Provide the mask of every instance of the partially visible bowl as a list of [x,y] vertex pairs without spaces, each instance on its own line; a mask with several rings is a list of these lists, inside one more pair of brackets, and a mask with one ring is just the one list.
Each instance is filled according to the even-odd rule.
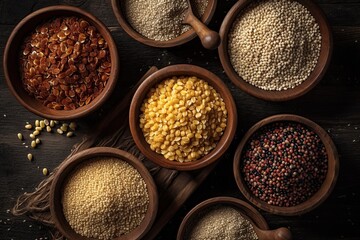
[[97,157],[109,157],[125,161],[137,170],[145,182],[149,198],[149,202],[148,209],[144,218],[140,225],[126,235],[116,238],[116,240],[126,240],[141,239],[150,229],[156,217],[158,206],[158,198],[156,186],[152,177],[149,172],[139,159],[138,159],[129,153],[118,149],[107,147],[95,147],[83,151],[76,154],[66,161],[67,162],[61,166],[55,174],[50,190],[50,206],[51,216],[53,217],[56,228],[68,239],[82,239],[84,240],[89,239],[75,232],[67,221],[63,213],[62,198],[63,187],[67,178],[79,165]]
[[210,208],[216,206],[228,206],[232,207],[236,209],[243,215],[249,219],[259,228],[263,230],[268,230],[269,228],[267,222],[257,210],[249,204],[239,199],[230,197],[216,197],[204,201],[195,206],[194,208],[189,211],[182,221],[177,234],[177,240],[183,240],[187,239],[186,237],[187,233],[192,226],[191,224],[198,215]]
[[218,50],[221,62],[226,74],[233,83],[244,92],[261,99],[269,101],[285,101],[297,98],[310,91],[323,77],[330,63],[333,46],[333,41],[330,26],[323,12],[313,1],[307,0],[295,0],[307,8],[315,19],[320,28],[320,32],[322,37],[321,42],[320,56],[314,69],[304,82],[293,88],[279,91],[273,90],[264,90],[247,82],[236,72],[231,63],[228,51],[228,35],[232,27],[234,22],[243,9],[244,9],[253,1],[249,0],[238,0],[235,4],[229,11],[224,19],[219,32],[222,40]]
[[[119,72],[119,59],[116,45],[107,27],[97,18],[91,14],[77,7],[58,5],[43,8],[32,13],[27,16],[18,23],[12,32],[5,47],[3,63],[5,78],[9,89],[16,98],[25,108],[34,113],[45,118],[59,120],[68,120],[83,117],[93,112],[101,106],[108,98],[116,85]],[[77,108],[73,110],[56,110],[43,105],[40,101],[29,95],[24,88],[20,71],[20,54],[21,46],[28,35],[40,24],[57,17],[63,17],[65,16],[74,16],[84,19],[94,26],[106,41],[110,52],[111,64],[111,71],[108,80],[101,93],[93,100],[88,104]]]
[[[115,15],[120,25],[124,30],[127,34],[135,40],[143,44],[154,47],[161,48],[167,48],[172,47],[179,46],[188,42],[195,38],[197,36],[193,28],[188,31],[173,39],[166,41],[157,41],[146,37],[136,31],[129,23],[124,14],[122,10],[121,4],[121,0],[111,0],[112,8]],[[203,15],[200,20],[207,25],[211,20],[215,12],[217,4],[217,0],[208,0],[208,5]]]
[[[301,116],[288,114],[279,114],[263,119],[251,127],[246,133],[239,144],[234,155],[233,170],[236,182],[241,192],[245,197],[248,200],[257,207],[263,210],[274,214],[290,216],[304,214],[316,208],[325,201],[332,191],[336,183],[339,171],[339,157],[335,146],[332,140],[325,130],[314,122]],[[318,135],[325,148],[327,156],[327,170],[325,178],[319,189],[310,197],[305,201],[296,205],[287,207],[285,206],[278,206],[267,203],[256,196],[248,187],[244,179],[242,172],[243,151],[250,138],[263,127],[270,124],[276,123],[278,122],[290,122],[299,123],[308,128]],[[264,175],[260,177],[263,179]]]
[[[136,144],[140,151],[150,160],[156,164],[166,168],[181,170],[194,170],[202,168],[213,163],[223,155],[230,145],[235,134],[237,123],[237,111],[235,103],[230,92],[225,84],[216,75],[205,69],[197,66],[184,64],[180,65],[174,65],[166,67],[149,76],[138,88],[133,97],[130,108],[129,117],[129,122],[131,133]],[[223,134],[214,149],[213,149],[206,155],[197,160],[186,162],[180,162],[168,160],[162,155],[151,150],[150,146],[146,141],[143,132],[139,125],[140,108],[150,89],[166,79],[175,76],[195,76],[205,81],[217,91],[223,99],[227,110],[227,125]]]

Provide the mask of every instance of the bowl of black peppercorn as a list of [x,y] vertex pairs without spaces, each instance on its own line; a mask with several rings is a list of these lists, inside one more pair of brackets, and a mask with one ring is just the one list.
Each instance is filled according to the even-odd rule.
[[324,202],[334,188],[339,173],[339,159],[335,145],[326,131],[316,123],[306,118],[297,115],[285,114],[280,114],[263,119],[251,127],[246,133],[239,144],[234,156],[233,169],[236,182],[242,194],[254,205],[265,211],[275,214],[288,216],[304,214],[314,209]]

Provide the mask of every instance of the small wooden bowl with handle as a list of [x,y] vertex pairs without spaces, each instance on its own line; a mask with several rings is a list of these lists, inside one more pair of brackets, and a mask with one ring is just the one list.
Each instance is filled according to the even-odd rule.
[[[107,27],[97,18],[84,10],[72,6],[58,5],[43,8],[36,11],[27,16],[18,23],[10,35],[5,47],[3,63],[5,78],[7,84],[11,92],[20,103],[27,109],[35,114],[48,119],[65,120],[76,119],[88,115],[102,106],[111,94],[116,85],[119,72],[119,59],[116,45]],[[94,26],[106,41],[110,52],[111,62],[111,72],[108,81],[101,93],[87,105],[79,107],[74,110],[55,110],[43,105],[43,103],[28,94],[23,86],[20,67],[20,54],[21,46],[28,35],[35,30],[38,25],[57,17],[68,17],[72,16],[84,19]]]
[[[260,121],[251,127],[245,134],[237,148],[234,156],[233,169],[235,178],[237,185],[244,196],[248,200],[253,204],[261,209],[270,213],[281,215],[290,216],[301,215],[314,209],[326,200],[332,191],[336,183],[339,171],[339,160],[337,151],[335,145],[330,137],[324,129],[314,122],[306,118],[297,115],[287,114],[281,114],[277,115],[271,116]],[[241,166],[242,164],[242,158],[243,150],[252,135],[263,127],[269,124],[275,123],[276,122],[292,122],[299,123],[310,129],[319,136],[325,147],[328,158],[328,167],[326,176],[319,190],[315,193],[307,200],[297,205],[289,207],[282,207],[269,204],[266,202],[261,200],[252,193],[247,186],[247,185],[243,178]]]
[[208,0],[208,5],[202,17],[198,19],[194,16],[191,10],[191,5],[188,10],[185,10],[186,19],[184,19],[184,23],[188,24],[196,28],[196,32],[194,29],[191,29],[177,37],[173,39],[166,41],[157,41],[146,37],[137,32],[130,24],[127,20],[122,10],[122,5],[121,0],[111,0],[112,8],[115,15],[120,25],[128,35],[137,41],[143,44],[154,47],[161,48],[167,48],[172,47],[179,46],[188,42],[195,38],[198,35],[200,38],[202,43],[205,48],[213,49],[217,48],[220,43],[220,39],[217,33],[207,28],[206,26],[212,18],[215,12],[217,4],[217,0]]
[[212,207],[217,206],[229,206],[239,211],[242,216],[252,224],[254,230],[257,235],[259,240],[291,240],[292,238],[291,232],[286,228],[282,227],[274,230],[269,230],[268,225],[265,220],[259,212],[253,207],[249,204],[239,199],[231,197],[216,197],[204,201],[194,207],[185,217],[181,223],[178,232],[177,236],[177,240],[189,240],[188,236],[189,232],[193,226],[194,221],[196,221],[196,217],[204,211]]
[[330,26],[322,10],[311,0],[293,0],[297,1],[308,9],[320,27],[320,32],[322,37],[320,55],[316,65],[314,69],[306,80],[294,88],[280,91],[276,91],[264,90],[252,85],[244,80],[234,69],[231,63],[228,51],[228,35],[232,27],[234,22],[243,9],[244,9],[253,1],[249,0],[239,0],[230,10],[223,21],[220,30],[221,43],[218,49],[221,62],[226,74],[233,83],[243,91],[258,98],[269,101],[285,101],[297,98],[310,91],[323,77],[330,63],[333,45],[333,41]]
[[[213,163],[223,155],[230,145],[235,133],[237,124],[237,111],[235,103],[229,90],[225,84],[216,75],[205,69],[194,65],[181,64],[179,65],[174,65],[163,68],[148,77],[138,88],[134,95],[130,106],[129,121],[130,130],[136,145],[145,156],[156,164],[163,167],[173,169],[187,171],[199,169],[209,165]],[[223,99],[228,113],[226,129],[218,142],[215,148],[206,155],[199,159],[194,161],[186,162],[171,161],[167,159],[162,155],[151,150],[150,146],[146,141],[143,133],[139,125],[139,121],[140,109],[150,89],[166,79],[176,76],[195,76],[205,81],[217,91]]]
[[130,240],[141,239],[150,229],[156,217],[158,206],[158,198],[157,189],[154,181],[149,172],[139,159],[127,152],[115,148],[105,147],[95,147],[80,152],[74,155],[63,165],[58,170],[55,174],[50,190],[50,206],[51,216],[53,217],[56,228],[69,240],[76,239],[86,240],[89,239],[75,232],[68,223],[64,215],[62,205],[62,189],[67,176],[73,172],[80,164],[97,157],[110,157],[126,162],[136,169],[145,181],[149,197],[149,203],[147,212],[141,224],[129,233],[114,239],[117,240]]

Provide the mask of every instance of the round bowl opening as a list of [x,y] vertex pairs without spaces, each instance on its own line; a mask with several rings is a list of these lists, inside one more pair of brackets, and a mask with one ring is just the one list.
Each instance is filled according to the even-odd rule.
[[[261,120],[250,128],[241,141],[236,150],[234,157],[233,169],[236,182],[242,194],[253,204],[263,210],[274,214],[291,216],[296,215],[301,215],[314,209],[324,202],[328,196],[329,196],[333,189],[337,180],[339,169],[339,162],[337,150],[333,142],[327,132],[314,122],[310,120],[300,116],[288,114],[282,114],[280,115],[275,115]],[[269,204],[255,196],[248,187],[242,175],[242,170],[241,168],[243,152],[246,145],[252,136],[263,127],[277,122],[292,122],[301,124],[311,130],[317,135],[318,135],[325,148],[327,156],[327,170],[325,178],[321,186],[313,195],[303,202],[293,206],[287,207],[282,207]]]
[[55,173],[53,182],[50,189],[50,208],[51,214],[54,218],[56,228],[68,239],[89,239],[75,232],[67,221],[63,212],[62,199],[62,193],[65,180],[79,165],[97,157],[111,157],[127,163],[136,169],[145,182],[149,198],[149,203],[147,212],[140,225],[127,234],[114,239],[123,240],[140,239],[149,231],[156,217],[158,206],[158,198],[156,186],[152,177],[144,165],[134,156],[124,151],[118,149],[106,147],[95,147],[83,151],[75,155],[68,159],[66,164],[62,165],[60,169]]
[[[229,146],[235,134],[237,121],[237,112],[235,103],[230,92],[224,83],[217,76],[205,69],[192,65],[173,65],[162,69],[149,76],[139,87],[133,97],[130,108],[129,118],[129,122],[131,133],[137,146],[144,155],[150,160],[163,167],[180,170],[195,170],[206,166],[214,162],[219,159]],[[228,114],[227,119],[227,126],[222,136],[214,149],[208,154],[197,160],[189,162],[180,162],[167,160],[161,155],[150,149],[149,145],[146,141],[142,131],[139,125],[140,108],[146,96],[150,89],[167,78],[170,78],[174,76],[195,76],[209,83],[222,97],[226,106]]]
[[219,34],[220,34],[222,40],[219,49],[220,60],[226,74],[233,83],[243,91],[258,98],[269,101],[285,101],[297,98],[310,91],[322,78],[325,74],[330,63],[333,45],[333,41],[330,27],[324,14],[320,8],[314,3],[308,0],[295,0],[307,8],[315,19],[319,26],[321,35],[322,36],[320,54],[316,65],[314,69],[304,82],[299,85],[291,89],[279,91],[264,90],[252,85],[244,80],[234,69],[231,63],[228,51],[228,34],[238,16],[251,2],[250,0],[240,0],[232,7],[226,16],[221,26]]
[[[6,82],[16,99],[27,109],[33,113],[48,119],[65,120],[79,118],[89,114],[99,108],[108,98],[116,85],[119,72],[118,66],[119,62],[116,44],[115,43],[109,31],[103,23],[94,16],[87,12],[79,8],[70,6],[51,6],[35,11],[27,16],[19,22],[12,32],[5,47],[3,64]],[[57,110],[46,107],[39,101],[27,93],[22,84],[22,77],[20,71],[19,58],[21,45],[27,36],[40,24],[57,17],[66,17],[69,16],[73,16],[85,19],[95,27],[104,38],[108,44],[108,48],[110,52],[111,64],[111,72],[108,81],[103,90],[96,98],[87,105],[79,107],[74,110]]]

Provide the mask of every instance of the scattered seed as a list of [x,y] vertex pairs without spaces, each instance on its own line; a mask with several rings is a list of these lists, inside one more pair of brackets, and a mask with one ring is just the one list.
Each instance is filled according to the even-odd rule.
[[36,130],[33,132],[34,137],[35,136],[36,136],[40,134],[40,131]]
[[28,153],[27,156],[28,160],[31,161],[33,160],[33,155],[30,153]]
[[74,131],[76,130],[77,126],[78,125],[74,122],[72,122],[69,124],[69,128]]
[[50,127],[54,127],[55,125],[55,124],[54,120],[51,120],[50,123]]
[[70,131],[65,135],[68,137],[72,137],[73,136],[73,132],[71,131]]
[[40,127],[43,128],[45,127],[45,123],[44,120],[41,120],[40,123]]
[[59,127],[57,130],[57,131],[59,134],[63,134],[64,133],[63,130],[62,131]]
[[20,133],[17,134],[19,140],[23,140],[23,135]]
[[42,128],[40,127],[36,127],[35,130],[40,132],[41,130],[42,132]]
[[30,124],[26,124],[25,127],[27,129],[32,129],[32,125]]
[[39,120],[35,120],[35,126],[38,127],[40,126],[40,121]]
[[59,128],[64,132],[66,132],[68,130],[68,126],[64,124]]
[[55,124],[59,124],[59,121],[55,120],[54,121]]
[[46,130],[47,132],[51,132],[52,130],[50,126],[46,126]]
[[35,135],[33,134],[31,134],[29,135],[31,139],[35,139]]
[[31,142],[31,146],[32,148],[36,148],[36,141],[34,140],[32,141]]
[[35,142],[37,143],[35,144],[40,144],[41,142],[42,141],[38,138],[36,138]]
[[48,174],[48,169],[47,168],[43,168],[43,170],[42,171],[44,176],[47,176]]
[[44,123],[47,127],[50,123],[48,119],[44,119]]

